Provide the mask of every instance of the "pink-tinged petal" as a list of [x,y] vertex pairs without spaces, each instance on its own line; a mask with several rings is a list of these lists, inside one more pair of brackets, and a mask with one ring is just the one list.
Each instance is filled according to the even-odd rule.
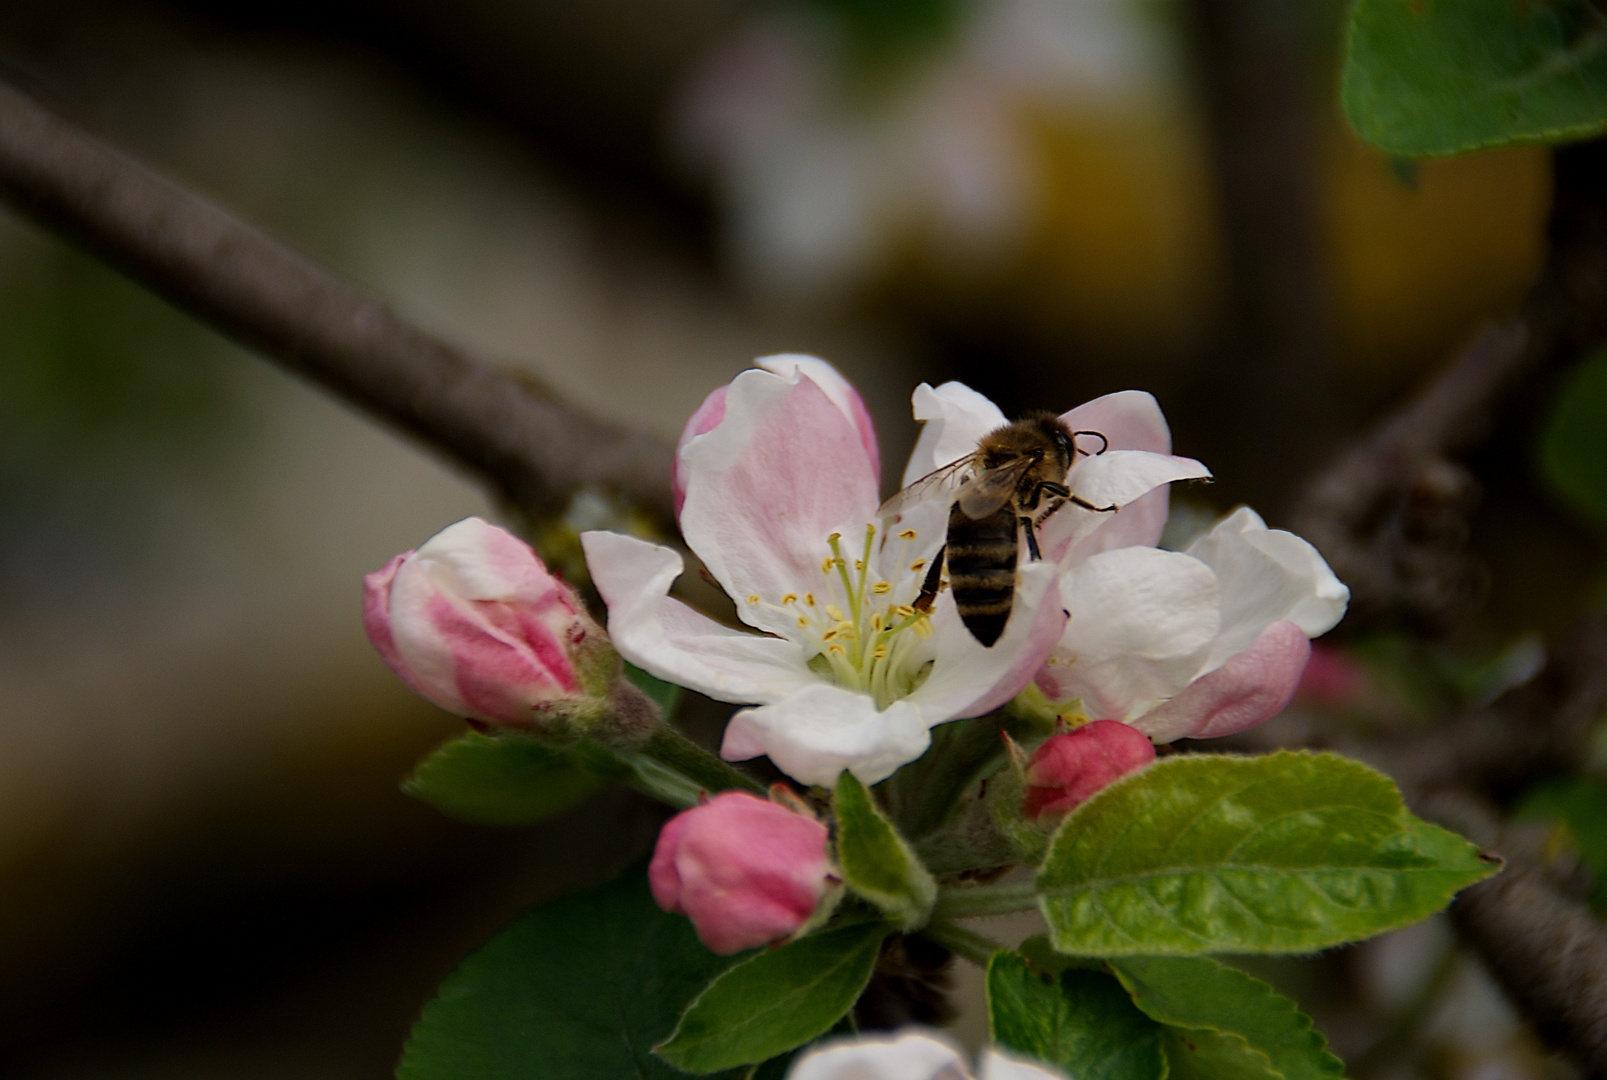
[[1126,724],[1112,720],[1095,720],[1068,733],[1051,736],[1033,754],[1026,769],[1027,786],[1022,807],[1024,816],[1036,821],[1063,816],[1116,780],[1152,762],[1157,754],[1148,737]]
[[794,383],[764,370],[742,372],[729,386],[724,419],[717,428],[693,440],[682,453],[688,483],[680,521],[685,540],[738,605],[739,614],[752,625],[777,634],[796,630],[792,616],[772,608],[785,594],[802,592],[821,577],[829,534],[842,533],[849,551],[861,541],[866,523],[873,520],[879,502],[876,469],[854,425],[813,380],[802,376]]
[[1210,738],[1231,735],[1260,724],[1281,712],[1294,695],[1310,654],[1311,643],[1299,626],[1282,620],[1265,628],[1252,645],[1193,683],[1179,695],[1134,721],[1132,725],[1157,742],[1170,742],[1180,738]]
[[1049,563],[1041,562],[1020,565],[1010,618],[1000,639],[991,647],[982,646],[962,624],[950,590],[942,593],[934,606],[932,646],[936,659],[928,678],[906,698],[928,717],[928,725],[981,715],[1011,700],[1032,681],[1055,647],[1066,621],[1057,572]]
[[714,953],[727,955],[784,938],[799,930],[814,912],[828,884],[827,829],[818,821],[747,793],[727,792],[678,815],[662,829],[649,870],[649,879],[656,901],[668,911],[684,913],[692,920],[701,941]]
[[1008,422],[1003,414],[989,399],[960,383],[951,381],[935,388],[923,383],[913,392],[912,401],[914,419],[925,422],[903,476],[902,485],[907,486],[937,469],[975,451],[980,438]]
[[623,657],[650,673],[719,700],[736,703],[776,701],[815,680],[797,646],[788,641],[725,627],[666,594],[684,567],[680,556],[670,549],[618,533],[595,531],[580,534],[591,577],[609,609],[609,631],[614,647]]
[[744,760],[766,754],[785,774],[804,784],[830,786],[845,768],[866,784],[876,783],[925,752],[930,744],[927,723],[920,710],[906,700],[896,701],[880,712],[868,695],[819,682],[788,695],[779,702],[737,712],[728,724],[720,754],[728,760]]
[[1248,646],[1271,623],[1285,619],[1297,625],[1311,638],[1330,630],[1343,616],[1350,595],[1347,587],[1340,583],[1315,548],[1302,538],[1285,531],[1268,529],[1260,517],[1248,507],[1239,508],[1188,547],[1188,553],[1214,568],[1222,589],[1222,630],[1205,661],[1204,670],[1211,670]]
[[[962,1057],[955,1049],[928,1033],[909,1032],[895,1036],[886,1034],[863,1035],[822,1043],[795,1061],[787,1075],[787,1080],[969,1080],[970,1074]],[[1019,1080],[1037,1080],[1029,1076]],[[1053,1080],[1053,1074],[1042,1074]]]
[[1315,643],[1296,692],[1299,697],[1327,706],[1340,706],[1357,703],[1366,691],[1368,683],[1367,671],[1362,665],[1341,649],[1322,643]]
[[1043,1063],[1008,1055],[992,1047],[983,1052],[979,1080],[1067,1080],[1065,1074]]
[[[1076,496],[1099,507],[1117,506],[1115,511],[1096,512],[1070,504],[1057,511],[1040,530],[1040,542],[1045,558],[1067,567],[1099,551],[1130,545],[1124,541],[1146,537],[1154,529],[1156,503],[1138,511],[1134,526],[1117,526],[1114,522],[1143,497],[1167,484],[1181,480],[1209,478],[1210,473],[1198,460],[1138,450],[1111,450],[1100,456],[1080,458],[1068,475],[1066,483]],[[1097,531],[1109,530],[1109,538],[1098,542],[1090,540]]]
[[675,514],[679,517],[685,497],[684,467],[681,460],[683,450],[696,437],[705,434],[718,426],[724,416],[727,386],[720,386],[710,393],[687,421],[677,443],[672,468],[672,492]]
[[391,627],[390,598],[391,589],[399,568],[414,552],[410,550],[394,557],[381,569],[364,576],[364,627],[372,645],[384,661],[410,689],[417,693],[422,693],[409,667],[396,649]]
[[879,447],[873,422],[858,391],[829,362],[804,354],[777,354],[759,358],[754,364],[793,382],[799,373],[815,382],[827,396],[855,425],[868,458],[874,465],[876,486],[880,487],[881,463]]
[[[1170,431],[1158,404],[1151,394],[1140,391],[1120,391],[1091,400],[1063,414],[1061,418],[1073,431],[1095,431],[1105,436],[1110,450],[1141,450],[1170,455],[1172,447]],[[1079,438],[1078,445],[1084,449],[1095,450],[1099,448],[1099,440]]]
[[1038,673],[1037,684],[1053,702],[1081,699],[1089,716],[1107,719],[1127,719],[1182,691],[1199,671],[1201,659],[1218,632],[1220,595],[1214,574],[1202,563],[1184,554],[1134,546],[1101,553],[1062,573],[1061,594],[1071,616],[1048,664]]

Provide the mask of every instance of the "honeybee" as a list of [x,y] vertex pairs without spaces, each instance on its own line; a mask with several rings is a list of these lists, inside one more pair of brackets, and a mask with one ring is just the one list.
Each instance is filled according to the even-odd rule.
[[929,611],[939,591],[944,564],[962,622],[979,643],[990,648],[1002,634],[1012,610],[1022,539],[1032,561],[1041,559],[1036,529],[1068,502],[1095,512],[1114,512],[1115,506],[1098,507],[1075,495],[1063,483],[1077,453],[1089,453],[1076,445],[1078,436],[1096,437],[1102,442],[1097,454],[1108,448],[1108,440],[1098,431],[1073,431],[1053,413],[1034,413],[990,432],[979,441],[977,450],[932,472],[894,495],[881,509],[882,518],[894,517],[907,507],[948,490],[956,491],[949,515],[945,544],[934,556],[914,608]]

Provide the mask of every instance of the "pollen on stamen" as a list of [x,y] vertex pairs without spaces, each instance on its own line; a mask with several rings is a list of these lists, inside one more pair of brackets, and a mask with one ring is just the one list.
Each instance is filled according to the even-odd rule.
[[871,624],[874,631],[880,631],[884,625],[882,614],[878,613],[872,616]]
[[[837,629],[831,629],[822,634],[822,641],[830,641],[839,635]],[[800,618],[800,622],[806,621]]]
[[933,633],[929,617],[924,617],[913,623],[912,628],[917,635],[923,640],[929,639]]
[[877,595],[885,595],[890,592],[892,587],[890,583],[885,581],[881,581],[874,584],[871,588],[871,592]]
[[794,603],[798,600],[798,595],[789,593],[783,596],[780,603],[784,606]]
[[796,623],[799,628],[807,628],[809,624],[809,620],[805,616],[800,616],[796,619]]
[[884,645],[874,649],[872,653],[872,657],[877,660],[881,660],[886,659],[889,654],[889,648]]
[[835,565],[835,561],[832,557],[828,556],[822,560],[821,568],[823,573],[829,575],[832,571]]
[[913,529],[905,529],[898,534],[900,538],[906,541],[914,541],[917,537],[917,532]]
[[806,593],[804,596],[804,601],[806,605],[812,607],[816,606],[816,599],[812,593]]
[[824,610],[828,617],[839,623],[846,620],[846,616],[840,608],[832,604],[827,604]]
[[916,614],[915,610],[911,605],[902,604],[897,606],[892,610],[901,618],[908,618]]
[[853,639],[857,637],[857,629],[852,622],[842,621],[833,628],[833,632],[849,639]]
[[750,594],[747,598],[748,604],[756,605],[761,602],[761,597],[757,594]]
[[926,567],[927,563],[926,559],[919,559],[910,564],[910,569],[912,572],[919,573]]
[[842,645],[834,643],[828,646],[827,651],[832,654],[838,656],[846,656],[847,651]]
[[856,559],[854,562],[854,568],[856,572],[865,570],[865,565],[864,560],[860,559]]

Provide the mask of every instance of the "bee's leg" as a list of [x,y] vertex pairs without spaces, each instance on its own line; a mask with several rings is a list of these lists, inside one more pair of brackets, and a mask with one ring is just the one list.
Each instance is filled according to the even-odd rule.
[[1034,519],[1028,516],[1019,516],[1018,521],[1024,533],[1031,561],[1041,561],[1041,553],[1037,539]]
[[916,610],[929,613],[941,587],[941,576],[946,550],[946,543],[934,555],[919,594],[911,606]]
[[1119,510],[1119,506],[1113,505],[1101,507],[1093,504],[1081,498],[1074,494],[1069,494],[1068,500],[1083,508],[1091,511],[1103,513],[1110,512],[1115,512]]

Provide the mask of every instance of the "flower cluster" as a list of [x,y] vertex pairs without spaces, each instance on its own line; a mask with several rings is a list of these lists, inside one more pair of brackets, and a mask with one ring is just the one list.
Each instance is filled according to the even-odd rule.
[[[1063,484],[1073,495],[1035,526],[1041,558],[1020,554],[1004,632],[986,646],[968,630],[933,564],[943,558],[954,489],[938,486],[882,512],[878,440],[860,396],[829,364],[809,356],[770,356],[711,394],[688,422],[675,452],[674,501],[685,543],[734,602],[741,628],[719,622],[669,594],[684,565],[677,550],[616,532],[582,533],[589,574],[608,608],[607,636],[524,543],[477,518],[460,522],[367,578],[366,626],[377,650],[412,688],[443,707],[483,724],[523,727],[562,741],[583,737],[633,699],[618,677],[620,656],[656,677],[738,705],[720,745],[727,761],[765,756],[800,784],[831,787],[845,770],[865,784],[878,783],[927,752],[935,726],[988,713],[1018,698],[1056,719],[1060,731],[1017,759],[1021,791],[1010,813],[1038,827],[1058,820],[1104,787],[1155,759],[1154,743],[1232,734],[1272,717],[1290,701],[1317,637],[1341,618],[1349,595],[1312,546],[1241,507],[1182,551],[1159,549],[1171,483],[1209,477],[1200,462],[1173,455],[1168,427],[1152,396],[1130,391],[1095,399],[1060,416],[1068,432],[1098,433],[1097,449],[1078,444]],[[728,791],[675,817],[663,830],[649,876],[660,906],[689,915],[706,945],[722,954],[789,937],[810,923],[837,881],[827,829],[800,805]],[[959,383],[916,388],[913,411],[925,425],[902,477],[906,486],[969,455],[1007,420],[990,401]]]
[[[825,1044],[800,1057],[788,1073],[788,1080],[970,1080],[972,1075],[960,1053],[944,1041],[915,1029],[893,1037],[864,1036]],[[990,1047],[983,1054],[977,1080],[1064,1080],[1062,1074],[1039,1063],[1024,1060]]]

